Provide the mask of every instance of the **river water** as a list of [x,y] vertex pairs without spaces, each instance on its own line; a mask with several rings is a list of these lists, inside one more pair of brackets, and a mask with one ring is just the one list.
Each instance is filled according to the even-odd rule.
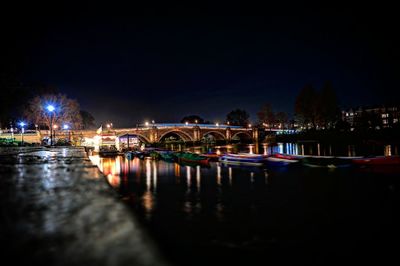
[[[379,169],[318,169],[299,166],[270,168],[264,167],[233,167],[214,162],[208,167],[190,166],[148,159],[138,159],[128,160],[122,156],[114,158],[101,158],[91,155],[91,160],[98,165],[110,184],[141,221],[159,245],[160,249],[173,265],[204,265],[208,264],[241,265],[326,265],[374,262],[382,265],[398,259],[396,255],[399,247],[400,175],[398,171]],[[216,147],[217,151],[248,151],[260,153],[282,152],[298,154],[317,153],[326,156],[329,150],[337,155],[359,155],[357,147],[334,149],[328,146],[304,145],[280,144],[272,147],[242,146]],[[374,148],[376,154],[397,154],[397,146]],[[211,148],[203,146],[203,151]]]

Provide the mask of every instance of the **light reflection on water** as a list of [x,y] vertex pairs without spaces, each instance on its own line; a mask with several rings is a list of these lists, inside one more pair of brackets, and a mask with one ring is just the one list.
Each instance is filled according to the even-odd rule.
[[[376,240],[364,233],[371,228],[384,231],[393,229],[399,223],[390,217],[400,206],[395,200],[399,195],[400,182],[398,176],[392,179],[371,173],[355,172],[351,170],[329,171],[300,167],[288,168],[264,168],[227,166],[216,162],[211,163],[209,167],[191,166],[148,159],[141,160],[137,158],[129,160],[122,156],[111,158],[101,158],[91,155],[92,160],[106,176],[109,183],[145,222],[173,259],[179,265],[186,265],[187,259],[193,257],[200,258],[189,262],[193,265],[205,265],[209,254],[229,259],[229,265],[243,265],[243,261],[237,260],[242,251],[250,255],[246,264],[255,266],[258,253],[262,258],[269,249],[274,246],[276,252],[268,253],[269,258],[286,256],[288,252],[297,255],[296,259],[302,260],[306,253],[300,253],[305,244],[317,253],[323,254],[329,250],[321,247],[332,245],[332,251],[339,245],[343,250],[343,243],[351,243],[366,238]],[[261,145],[257,152],[264,154],[270,154],[278,152],[293,154],[309,154],[354,156],[365,150],[353,145],[345,145],[341,148],[315,143],[304,143],[298,144],[280,143],[276,145]],[[249,152],[251,146],[238,147],[234,146],[219,146],[211,150],[222,152]],[[393,155],[397,154],[397,146],[387,145],[374,148],[377,154]],[[353,233],[355,224],[360,225],[360,235]],[[320,263],[328,262],[332,255],[327,253],[327,260]],[[388,217],[385,221],[379,217]]]
[[[118,191],[125,197],[132,196],[129,190],[134,186],[137,193],[135,197],[140,196],[140,200],[143,208],[146,212],[146,217],[151,219],[151,213],[157,202],[157,189],[159,185],[183,186],[187,197],[185,202],[183,202],[185,212],[200,208],[201,205],[198,198],[203,188],[207,191],[208,186],[214,182],[216,186],[221,187],[231,186],[236,172],[241,176],[244,174],[248,176],[250,183],[254,182],[256,176],[263,177],[267,176],[267,170],[259,168],[247,170],[243,172],[243,169],[222,166],[219,162],[211,163],[210,167],[192,166],[183,165],[162,161],[156,161],[149,158],[142,160],[138,158],[130,160],[122,156],[103,158],[95,155],[90,157],[91,161],[96,164],[106,177],[109,184]],[[217,209],[222,210],[223,205],[219,204]],[[213,182],[209,181],[214,178]]]
[[[185,190],[189,192],[192,191],[200,192],[202,188],[201,185],[203,176],[208,179],[215,179],[216,186],[222,186],[224,177],[228,181],[226,185],[232,186],[232,181],[237,171],[239,176],[248,175],[252,184],[257,176],[264,176],[267,180],[268,174],[267,170],[258,168],[256,172],[248,168],[234,169],[231,167],[223,166],[219,163],[212,163],[210,168],[205,168],[180,165],[181,164],[161,161],[155,161],[148,158],[141,160],[137,158],[130,160],[122,156],[111,158],[101,158],[97,156],[89,156],[95,165],[96,164],[106,177],[110,185],[122,193],[132,185],[132,180],[137,184],[141,184],[141,190],[139,190],[144,208],[149,214],[155,206],[158,182],[161,176],[163,182],[171,182],[171,176],[175,177],[173,180],[176,185],[186,186]],[[279,143],[275,145],[262,144],[258,149],[253,144],[241,147],[230,145],[213,147],[207,149],[218,153],[233,152],[250,152],[257,151],[262,154],[268,155],[276,153],[283,153],[299,155],[307,155],[311,154],[325,156],[334,155],[357,156],[355,145],[347,145],[339,149],[332,149],[332,145],[323,145],[319,143]],[[397,155],[398,147],[391,145],[387,145],[376,150],[381,150],[383,155],[389,156],[393,155]],[[201,152],[198,147],[191,150]],[[187,206],[187,202],[183,204]]]

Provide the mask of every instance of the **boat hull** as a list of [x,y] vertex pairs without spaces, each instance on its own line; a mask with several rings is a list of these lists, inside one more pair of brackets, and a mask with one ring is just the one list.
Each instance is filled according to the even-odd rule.
[[264,165],[267,161],[267,157],[263,155],[243,154],[227,154],[229,155],[224,155],[218,160],[222,163],[229,164],[241,165],[260,166]]

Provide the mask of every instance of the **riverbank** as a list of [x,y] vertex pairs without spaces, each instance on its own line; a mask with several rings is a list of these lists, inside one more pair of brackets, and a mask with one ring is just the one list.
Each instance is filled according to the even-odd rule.
[[83,148],[71,147],[46,148],[41,147],[0,147],[0,208],[1,212],[0,241],[6,247],[2,249],[3,258],[15,264],[54,265],[166,265],[154,245],[131,212],[127,211],[126,206],[119,201],[114,191],[107,185],[103,175],[89,160]]
[[350,131],[326,130],[325,131],[319,130],[313,130],[302,132],[295,134],[285,134],[276,136],[276,142],[315,142],[337,144],[358,144],[363,145],[376,144],[380,145],[391,144],[400,144],[400,129],[382,129],[380,130]]

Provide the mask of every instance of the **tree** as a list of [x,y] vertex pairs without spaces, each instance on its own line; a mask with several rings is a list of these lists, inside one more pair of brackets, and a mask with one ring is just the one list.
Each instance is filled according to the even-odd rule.
[[295,113],[299,123],[306,127],[311,123],[312,127],[316,128],[317,123],[318,105],[319,98],[317,93],[312,86],[313,85],[308,84],[301,90],[296,99],[295,104]]
[[205,120],[199,116],[197,115],[188,115],[190,116],[185,116],[185,117],[181,119],[181,123],[187,123],[185,122],[191,123],[195,123],[204,124],[205,122]]
[[285,128],[288,122],[288,116],[286,112],[281,112],[283,111],[276,113],[276,122],[279,123],[282,128]]
[[[78,102],[75,100],[67,98],[64,94],[48,94],[41,96],[37,96],[30,101],[25,111],[25,115],[28,120],[33,123],[39,125],[45,125],[48,129],[52,125],[56,125],[60,126],[65,123],[70,125],[73,128],[82,128],[82,118],[80,114],[80,110]],[[46,108],[49,104],[53,105],[55,108],[54,112],[50,113]]]
[[275,114],[272,108],[271,104],[267,103],[262,106],[260,111],[257,114],[259,121],[260,124],[266,124],[268,128],[270,128],[271,129],[274,125],[276,121]]
[[339,116],[339,109],[336,94],[332,86],[331,82],[327,81],[324,85],[319,95],[317,105],[318,103],[317,111],[318,111],[317,115],[317,119],[318,125],[327,128],[334,126],[338,120]]
[[249,119],[250,115],[244,110],[240,109],[236,109],[227,114],[226,119],[227,123],[228,121],[230,125],[243,126],[247,126],[249,123]]
[[95,122],[95,118],[88,112],[84,110],[81,110],[80,113],[82,120],[82,129],[89,129],[94,127],[95,125],[94,120]]

